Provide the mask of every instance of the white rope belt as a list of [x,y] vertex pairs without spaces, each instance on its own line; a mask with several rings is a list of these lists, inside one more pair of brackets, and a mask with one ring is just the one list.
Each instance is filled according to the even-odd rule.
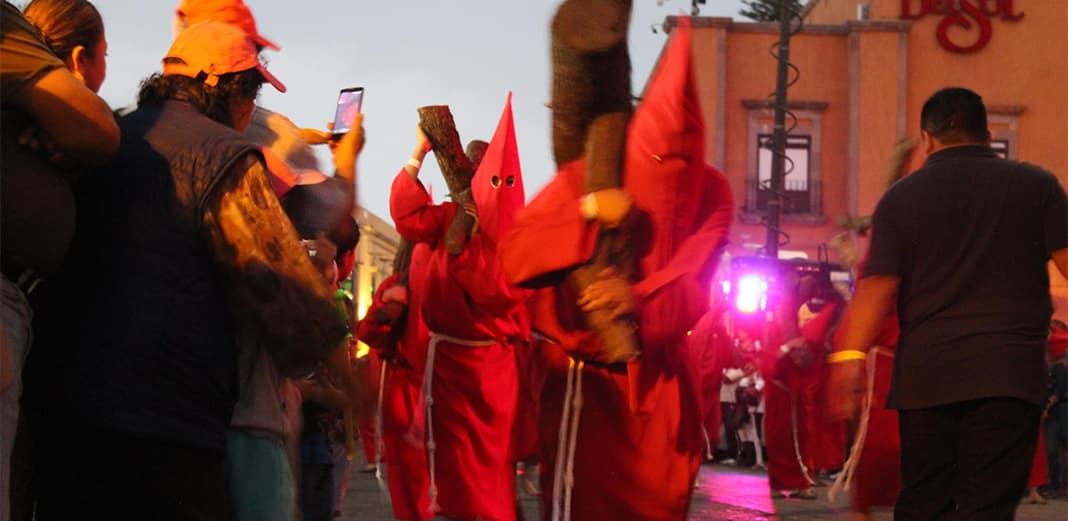
[[865,395],[862,404],[862,410],[855,439],[850,451],[849,456],[842,469],[829,491],[829,499],[833,502],[840,491],[849,491],[854,483],[864,445],[866,440],[874,397],[876,368],[879,355],[890,357],[894,356],[893,352],[877,347],[869,350],[867,358],[867,383]]
[[378,386],[377,405],[375,421],[375,454],[376,468],[375,473],[376,479],[381,480],[382,476],[382,466],[384,459],[383,416],[384,394],[384,386],[386,378],[387,368],[388,361],[382,360],[381,365]]
[[426,413],[426,427],[427,431],[426,448],[428,454],[429,490],[430,508],[433,513],[441,510],[437,500],[438,492],[436,481],[436,465],[435,461],[436,447],[433,428],[432,409],[433,404],[432,389],[434,358],[437,344],[444,341],[456,345],[471,347],[480,347],[496,345],[498,342],[494,340],[477,341],[457,338],[435,332],[430,330],[423,385]]
[[[582,406],[582,371],[585,365],[583,361],[568,357],[568,367],[562,413],[554,472],[552,521],[571,521],[571,503],[574,480],[574,459],[577,443],[577,436]],[[562,504],[563,508],[562,516],[560,508]]]

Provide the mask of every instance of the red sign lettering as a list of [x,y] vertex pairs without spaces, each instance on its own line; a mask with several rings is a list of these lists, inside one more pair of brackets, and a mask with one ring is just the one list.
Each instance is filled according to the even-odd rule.
[[[1023,19],[1024,13],[1015,13],[1014,0],[901,0],[901,12],[900,19],[909,20],[916,20],[928,15],[939,15],[943,17],[937,27],[936,36],[940,44],[947,50],[958,53],[971,53],[984,48],[990,41],[992,34],[991,18],[999,18],[1004,21],[1013,22]],[[959,27],[970,33],[977,33],[975,40],[969,44],[961,44],[952,40],[948,33],[952,26]]]

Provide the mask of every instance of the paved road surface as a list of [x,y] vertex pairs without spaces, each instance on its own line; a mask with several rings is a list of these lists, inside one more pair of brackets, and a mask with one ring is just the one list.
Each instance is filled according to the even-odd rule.
[[[699,487],[696,491],[691,508],[690,521],[722,520],[739,521],[850,521],[845,499],[839,498],[838,504],[833,504],[826,498],[827,488],[819,488],[820,498],[816,500],[770,500],[766,473],[716,465],[705,465],[701,467]],[[393,521],[388,492],[383,482],[376,481],[374,475],[354,471],[351,476],[344,515],[340,519],[346,521]],[[1022,504],[1017,513],[1017,521],[1068,521],[1068,500],[1051,500],[1045,505]],[[520,495],[527,521],[539,521],[539,498]],[[877,512],[876,521],[892,521],[892,516],[889,511]],[[603,521],[599,520],[575,520],[580,521]]]

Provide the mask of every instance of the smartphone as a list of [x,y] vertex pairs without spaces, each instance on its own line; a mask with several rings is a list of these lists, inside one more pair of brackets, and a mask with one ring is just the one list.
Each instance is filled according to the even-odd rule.
[[336,108],[333,129],[333,135],[335,139],[339,138],[350,130],[356,115],[361,112],[364,89],[363,87],[353,87],[342,89],[339,93]]

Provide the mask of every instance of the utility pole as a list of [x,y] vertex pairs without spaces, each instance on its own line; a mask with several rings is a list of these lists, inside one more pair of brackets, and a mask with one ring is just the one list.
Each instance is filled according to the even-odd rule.
[[766,255],[774,260],[778,258],[780,234],[779,228],[783,202],[787,136],[785,125],[787,106],[787,90],[790,84],[789,71],[791,66],[789,62],[790,50],[791,25],[794,15],[787,0],[779,0],[780,36],[776,55],[778,64],[774,112],[774,124],[772,144],[772,162],[770,196],[767,205],[767,234],[764,250]]

